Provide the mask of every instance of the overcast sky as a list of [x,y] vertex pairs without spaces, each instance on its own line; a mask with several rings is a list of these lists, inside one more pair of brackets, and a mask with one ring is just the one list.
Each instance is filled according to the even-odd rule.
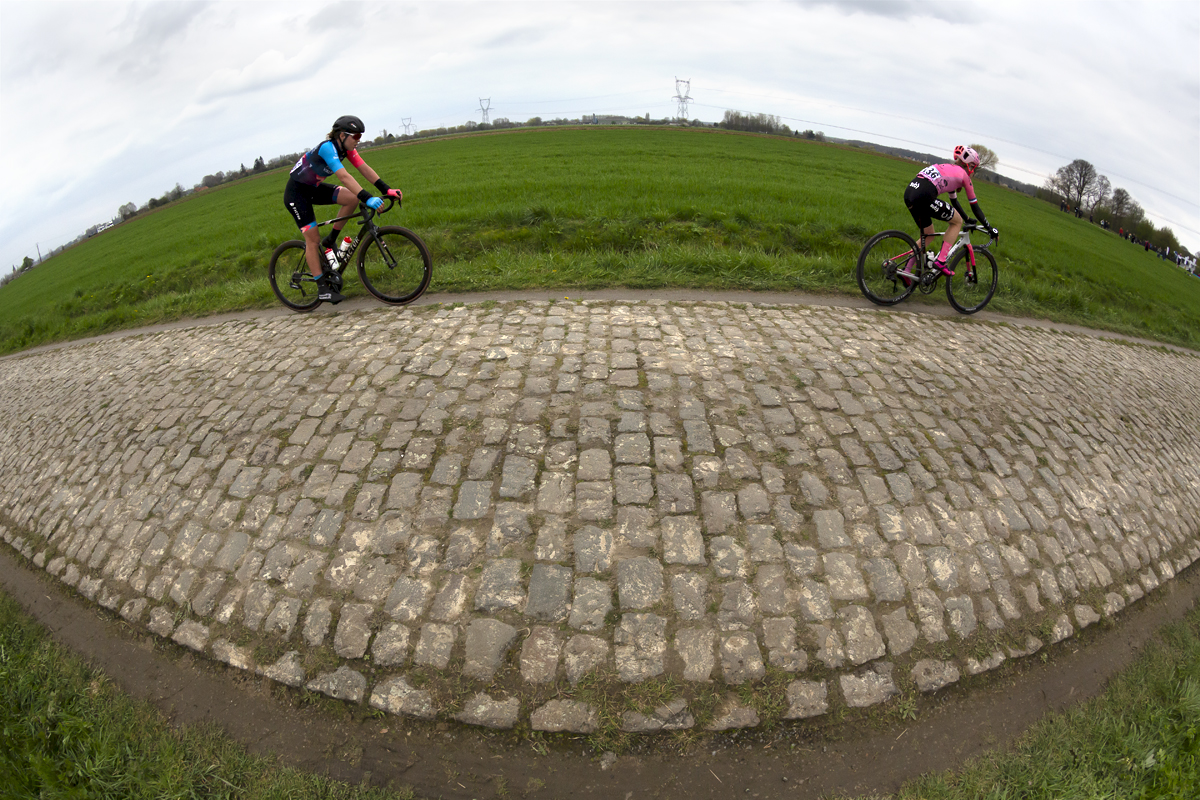
[[914,0],[759,2],[249,2],[0,2],[0,143],[10,159],[0,227],[0,270],[65,243],[130,201],[141,205],[179,183],[189,188],[207,175],[316,145],[337,115],[351,112],[365,119],[371,138],[384,129],[402,133],[405,118],[420,130],[480,119],[480,98],[491,98],[491,119],[572,118],[591,113],[675,115],[676,78],[690,79],[690,117],[717,122],[727,109],[779,115],[787,126],[946,154],[958,143],[982,142],[999,153],[1002,174],[1038,186],[1059,167],[1081,157],[1133,195],[1157,225],[1172,227],[1183,245],[1200,249],[1200,2],[921,2]]

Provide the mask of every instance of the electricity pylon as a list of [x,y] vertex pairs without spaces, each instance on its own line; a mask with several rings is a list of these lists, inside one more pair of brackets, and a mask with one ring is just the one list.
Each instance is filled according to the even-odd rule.
[[686,121],[689,117],[688,103],[693,99],[690,96],[690,80],[682,80],[677,78],[675,80],[677,93],[674,98],[678,103],[678,117]]

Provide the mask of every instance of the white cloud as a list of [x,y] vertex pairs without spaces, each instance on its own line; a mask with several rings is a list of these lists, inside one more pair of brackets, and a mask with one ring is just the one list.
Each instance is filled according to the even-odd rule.
[[195,103],[204,104],[233,95],[260,91],[308,78],[315,67],[321,55],[318,48],[309,46],[289,59],[276,49],[268,50],[240,69],[222,68],[211,73],[197,88],[195,95]]

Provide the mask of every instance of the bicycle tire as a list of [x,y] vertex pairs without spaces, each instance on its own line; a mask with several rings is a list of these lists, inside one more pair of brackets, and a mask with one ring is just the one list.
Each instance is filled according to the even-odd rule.
[[318,288],[311,275],[305,255],[305,243],[301,240],[290,240],[278,246],[272,254],[269,264],[268,273],[271,286],[275,294],[285,306],[298,312],[310,312],[323,302],[318,298]]
[[421,296],[429,286],[432,275],[432,259],[424,242],[414,232],[399,226],[380,226],[362,246],[358,256],[357,268],[359,276],[367,290],[380,301],[390,305],[404,305],[412,302]]
[[859,287],[865,297],[874,303],[884,306],[894,305],[906,299],[917,286],[918,280],[914,279],[908,286],[896,273],[897,269],[904,266],[917,251],[917,245],[913,239],[901,231],[889,230],[877,234],[870,239],[861,252],[857,263],[856,276]]
[[948,301],[959,312],[965,314],[973,314],[984,308],[992,299],[998,284],[998,269],[994,256],[985,248],[974,248],[975,258],[974,276],[972,277],[966,249],[962,248],[949,265],[955,275],[947,278],[946,288]]

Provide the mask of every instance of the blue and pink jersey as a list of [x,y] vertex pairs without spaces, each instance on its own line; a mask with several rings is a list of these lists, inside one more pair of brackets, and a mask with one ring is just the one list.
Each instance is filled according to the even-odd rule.
[[944,163],[931,165],[920,171],[917,176],[926,178],[935,186],[939,194],[948,192],[951,198],[957,198],[957,190],[964,189],[969,202],[976,203],[976,198],[969,174],[961,167],[955,164],[948,164]]
[[[297,161],[290,172],[290,177],[299,183],[316,186],[343,167],[334,144],[327,140],[313,150],[306,153]],[[360,170],[365,163],[355,149],[347,153],[346,160]]]

